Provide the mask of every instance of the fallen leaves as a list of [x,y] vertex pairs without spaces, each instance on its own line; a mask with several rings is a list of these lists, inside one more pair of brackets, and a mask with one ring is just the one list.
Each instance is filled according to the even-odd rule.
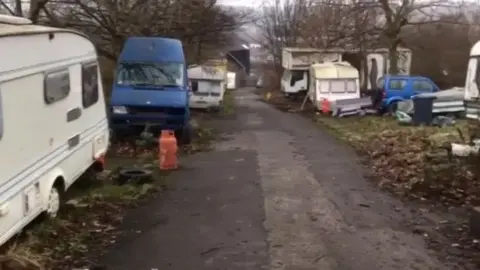
[[[472,169],[475,162],[474,157],[467,159],[451,158],[441,146],[448,142],[459,142],[461,137],[456,128],[414,127],[401,126],[392,119],[388,118],[372,117],[341,119],[318,117],[317,120],[347,141],[360,152],[368,157],[373,176],[377,179],[380,186],[389,188],[398,194],[412,197],[424,200],[428,199],[448,205],[466,205],[478,203],[480,196],[480,183]],[[460,122],[461,128],[466,124]]]

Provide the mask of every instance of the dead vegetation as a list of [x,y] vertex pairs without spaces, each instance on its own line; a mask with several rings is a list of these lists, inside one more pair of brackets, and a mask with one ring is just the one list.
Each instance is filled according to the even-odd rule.
[[480,184],[474,172],[473,160],[450,157],[443,147],[445,143],[456,142],[464,142],[458,130],[465,134],[467,130],[466,121],[461,121],[457,124],[457,128],[449,127],[444,128],[430,127],[406,127],[398,124],[394,119],[374,117],[343,119],[335,119],[324,117],[316,117],[317,121],[329,128],[368,158],[372,174],[380,186],[389,188],[398,194],[424,200],[430,200],[450,206],[469,206],[478,204],[480,197]]
[[[3,251],[0,255],[0,270],[60,270],[87,267],[92,267],[97,259],[113,245],[123,233],[120,227],[128,209],[137,206],[159,191],[169,188],[167,176],[169,172],[161,172],[157,170],[158,147],[147,143],[139,143],[135,146],[127,142],[115,144],[111,147],[107,161],[112,171],[99,181],[91,181],[82,178],[69,192],[67,201],[59,217],[53,220],[40,219],[32,224],[19,236],[3,247]],[[210,150],[213,142],[218,136],[214,129],[205,127],[206,120],[199,118],[196,125],[194,140],[191,144],[181,149],[182,154],[190,154]],[[115,184],[116,172],[124,166],[140,166],[154,169],[154,182],[138,184],[133,183],[121,185]]]
[[[21,235],[16,239],[12,239],[12,244],[3,248],[8,249],[0,257],[0,269],[24,270],[69,269],[92,266],[91,260],[104,253],[105,248],[114,244],[121,233],[118,229],[125,215],[127,209],[136,205],[149,194],[156,190],[156,186],[149,184],[139,186],[133,185],[127,185],[119,186],[111,184],[103,184],[87,191],[82,191],[82,195],[77,196],[67,202],[60,216],[53,220],[42,220],[33,224]],[[76,192],[80,192],[77,188]]]

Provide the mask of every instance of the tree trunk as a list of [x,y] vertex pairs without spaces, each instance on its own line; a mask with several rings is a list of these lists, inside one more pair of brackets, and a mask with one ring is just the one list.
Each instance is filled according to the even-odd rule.
[[388,55],[390,63],[389,67],[388,74],[395,75],[399,74],[398,73],[398,54],[397,49],[399,45],[399,42],[395,40],[390,42],[388,50]]
[[15,16],[23,17],[22,2],[21,0],[15,0]]

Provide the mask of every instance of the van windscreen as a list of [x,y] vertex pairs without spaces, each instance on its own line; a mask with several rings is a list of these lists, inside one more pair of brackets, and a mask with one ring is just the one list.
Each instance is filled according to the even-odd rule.
[[119,85],[138,87],[156,88],[171,87],[182,87],[184,83],[184,67],[182,63],[120,63],[117,69],[116,83]]

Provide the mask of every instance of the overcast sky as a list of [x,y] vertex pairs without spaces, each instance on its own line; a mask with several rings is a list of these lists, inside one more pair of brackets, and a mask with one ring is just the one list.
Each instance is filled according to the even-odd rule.
[[219,2],[220,4],[236,6],[259,6],[262,2],[262,0],[219,0]]

